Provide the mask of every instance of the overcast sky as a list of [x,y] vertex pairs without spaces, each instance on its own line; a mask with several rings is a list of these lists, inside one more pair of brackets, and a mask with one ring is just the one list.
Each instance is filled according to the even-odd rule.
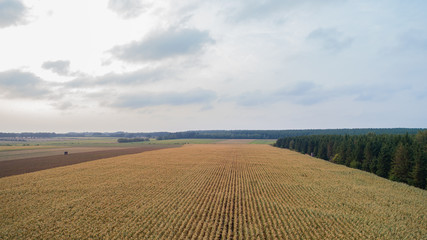
[[34,0],[30,1],[0,0],[0,132],[47,131],[63,132],[76,131],[123,131],[136,132],[226,129],[275,129],[427,127],[427,1],[421,0],[299,0],[156,0],[73,0]]

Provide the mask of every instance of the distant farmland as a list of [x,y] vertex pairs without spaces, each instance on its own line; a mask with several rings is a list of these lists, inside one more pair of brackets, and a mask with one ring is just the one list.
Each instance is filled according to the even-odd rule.
[[275,148],[267,145],[241,144],[201,144],[165,149],[109,158],[0,179],[0,239],[89,239],[299,239],[427,239],[427,191],[390,181],[365,172],[334,164],[284,149]]

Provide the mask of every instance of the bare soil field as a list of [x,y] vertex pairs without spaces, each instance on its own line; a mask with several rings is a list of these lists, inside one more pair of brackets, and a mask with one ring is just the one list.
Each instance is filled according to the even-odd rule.
[[4,178],[0,178],[0,239],[427,239],[427,191],[383,179],[374,175],[283,149],[276,148],[266,145],[210,144],[206,145],[185,145],[180,148],[172,148],[115,157]]
[[[0,178],[3,177],[26,173],[75,164],[99,159],[113,157],[122,155],[140,153],[145,151],[156,150],[171,147],[177,147],[177,145],[147,145],[142,147],[126,148],[87,148],[83,147],[69,148],[40,149],[36,150],[27,150],[3,152],[1,156],[8,156],[13,160],[0,160]],[[35,157],[19,158],[21,156],[28,156],[29,154]],[[64,155],[64,151],[68,151],[69,155]]]
[[112,150],[116,150],[130,148],[128,147],[121,148],[119,147],[53,147],[49,148],[45,148],[25,150],[18,150],[0,151],[0,161],[28,158],[41,157],[60,155],[64,155],[64,152],[68,152],[70,154],[99,151]]

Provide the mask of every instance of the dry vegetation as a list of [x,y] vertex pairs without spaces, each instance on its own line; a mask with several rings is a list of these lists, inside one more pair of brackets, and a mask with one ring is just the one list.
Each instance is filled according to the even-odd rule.
[[213,144],[209,145],[187,145],[181,148],[166,149],[105,159],[0,179],[0,239],[29,239],[33,238],[54,239],[100,239],[104,238],[127,239],[287,239],[427,239],[427,191],[382,179],[371,174],[348,168],[286,150],[264,145]]

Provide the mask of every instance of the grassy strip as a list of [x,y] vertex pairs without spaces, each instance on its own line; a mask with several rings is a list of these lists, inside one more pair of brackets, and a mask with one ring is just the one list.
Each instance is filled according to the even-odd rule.
[[249,143],[251,144],[266,144],[271,145],[275,143],[276,141],[276,139],[257,139],[259,140],[255,140],[251,142]]

